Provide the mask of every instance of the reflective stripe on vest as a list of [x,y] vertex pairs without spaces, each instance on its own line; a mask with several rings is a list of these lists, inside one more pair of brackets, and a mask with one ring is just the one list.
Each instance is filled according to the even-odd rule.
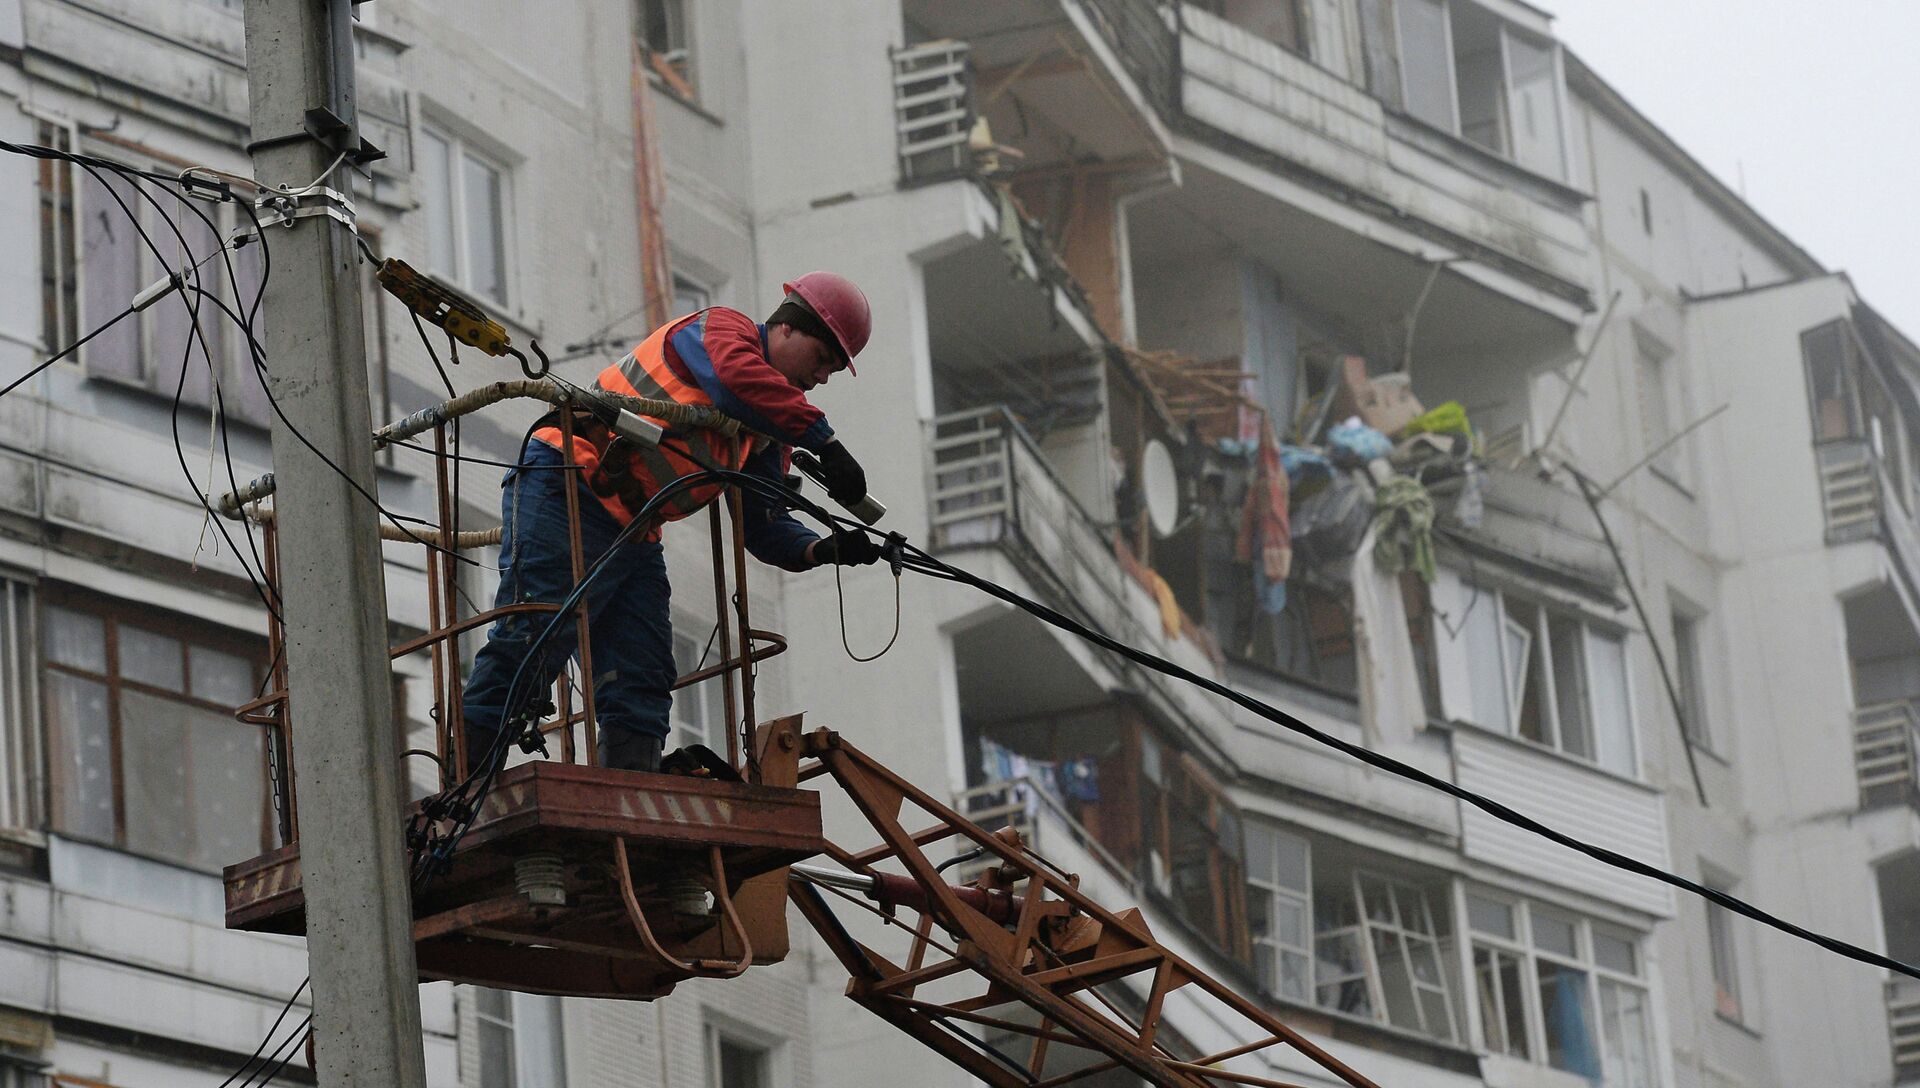
[[[674,374],[665,356],[668,336],[689,321],[704,322],[704,311],[663,325],[621,360],[602,369],[595,386],[610,393],[676,402],[685,405],[711,407],[714,403],[700,388]],[[661,448],[632,450],[627,468],[640,486],[640,493],[650,497],[672,480],[702,469],[690,458],[669,448],[676,443],[692,446],[712,463],[737,470],[743,467],[753,449],[749,443],[706,428],[672,429],[663,419],[645,417],[669,432]],[[723,485],[709,482],[677,493],[660,508],[660,520],[678,520],[701,510],[718,495]],[[631,507],[618,493],[595,487],[596,497],[622,526],[632,521],[638,506]],[[590,477],[600,471],[600,451],[576,436],[574,461],[589,466]],[[559,427],[543,427],[534,436],[559,448],[563,440]]]

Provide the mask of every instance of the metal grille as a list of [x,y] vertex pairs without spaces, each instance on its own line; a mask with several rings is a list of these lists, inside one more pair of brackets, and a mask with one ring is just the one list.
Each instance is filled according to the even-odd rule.
[[940,40],[893,50],[896,129],[903,182],[961,173],[968,165],[967,141],[974,121],[968,46],[963,42]]
[[1887,982],[1887,1000],[1890,1037],[1896,1084],[1920,1083],[1920,984],[1906,978]]
[[1872,537],[1877,528],[1880,509],[1877,465],[1866,441],[1848,441],[1823,443],[1817,451],[1828,540],[1836,542]]
[[1086,5],[1102,35],[1119,55],[1124,65],[1158,108],[1169,111],[1178,105],[1179,39],[1173,24],[1176,5],[1158,0],[1087,0]]
[[1863,794],[1893,787],[1912,788],[1915,784],[1915,768],[1916,732],[1920,727],[1913,704],[1904,700],[1858,707],[1853,714],[1854,749],[1859,786]]

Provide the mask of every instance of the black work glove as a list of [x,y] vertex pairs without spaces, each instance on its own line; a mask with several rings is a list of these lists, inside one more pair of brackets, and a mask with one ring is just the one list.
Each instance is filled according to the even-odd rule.
[[827,481],[828,494],[836,503],[849,508],[867,495],[867,483],[864,469],[837,439],[822,448],[818,457]]
[[880,547],[864,531],[838,530],[830,537],[821,539],[813,545],[813,557],[819,565],[863,566],[875,563],[881,556]]

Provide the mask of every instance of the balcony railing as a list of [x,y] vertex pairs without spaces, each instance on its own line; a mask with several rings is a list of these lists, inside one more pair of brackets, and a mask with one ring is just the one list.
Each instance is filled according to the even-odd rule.
[[[1012,826],[1035,851],[1044,853],[1048,848],[1042,841],[1043,835],[1064,834],[1076,845],[1094,857],[1131,891],[1139,893],[1134,874],[1102,845],[1094,835],[1071,814],[1062,802],[1034,778],[1020,778],[992,782],[959,792],[955,798],[956,807],[976,823],[989,830]],[[979,870],[961,868],[955,879],[969,878]],[[976,865],[982,865],[996,861],[989,855]],[[1043,832],[1043,826],[1054,829]]]
[[1913,702],[1904,700],[1872,704],[1856,708],[1853,714],[1854,750],[1859,787],[1864,801],[1887,800],[1896,795],[1902,798],[1920,795],[1916,778],[1916,752],[1920,750],[1920,716]]
[[1920,982],[1908,979],[1889,980],[1886,985],[1889,1031],[1896,1084],[1920,1083]]
[[1133,614],[1126,577],[1114,554],[1110,539],[1057,476],[1037,443],[1004,407],[993,406],[940,416],[932,422],[931,541],[936,551],[983,545],[998,545],[1033,579],[1044,584],[1069,608],[1082,612],[1095,626],[1124,639],[1159,641],[1160,633],[1139,623]]
[[1172,23],[1172,5],[1158,0],[1087,0],[1086,7],[1101,35],[1115,51],[1128,71],[1156,106],[1167,112],[1177,103],[1179,38]]
[[1880,514],[1880,486],[1876,460],[1867,441],[1851,439],[1822,443],[1817,449],[1827,539],[1834,543],[1871,537],[1877,532]]
[[942,40],[896,49],[891,54],[894,67],[894,105],[902,182],[947,176],[963,171],[969,163],[968,139],[974,120],[968,44],[958,41]]

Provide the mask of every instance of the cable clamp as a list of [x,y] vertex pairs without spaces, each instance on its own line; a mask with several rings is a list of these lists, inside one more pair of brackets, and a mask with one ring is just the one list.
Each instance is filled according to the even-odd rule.
[[297,192],[263,191],[256,201],[256,207],[262,212],[261,227],[281,225],[291,228],[298,219],[324,216],[335,220],[357,235],[356,208],[350,194],[325,185]]

